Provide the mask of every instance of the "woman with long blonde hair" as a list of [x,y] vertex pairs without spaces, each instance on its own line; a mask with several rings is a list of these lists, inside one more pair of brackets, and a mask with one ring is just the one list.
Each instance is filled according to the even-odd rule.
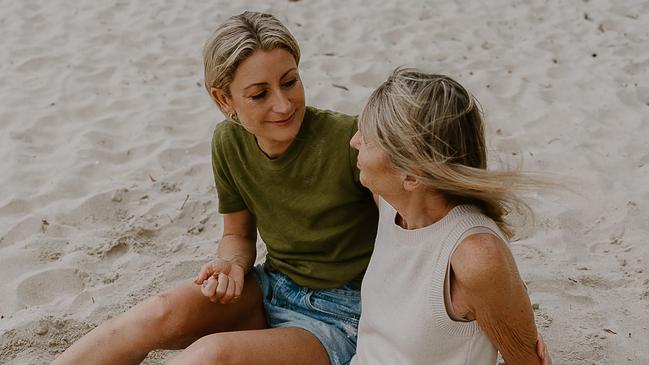
[[477,102],[467,90],[449,77],[424,73],[416,70],[399,68],[372,94],[359,119],[359,129],[350,144],[359,151],[358,164],[361,182],[375,194],[380,213],[375,249],[362,285],[362,308],[357,353],[351,364],[376,364],[495,365],[498,351],[508,364],[537,364],[550,362],[549,356],[538,338],[531,303],[507,243],[513,231],[506,219],[508,211],[523,205],[515,191],[535,186],[535,182],[519,172],[488,170],[482,116]]

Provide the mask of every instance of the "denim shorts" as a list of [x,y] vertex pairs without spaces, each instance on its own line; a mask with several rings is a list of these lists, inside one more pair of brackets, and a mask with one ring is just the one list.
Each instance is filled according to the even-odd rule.
[[316,336],[328,353],[331,365],[348,365],[356,351],[357,331],[361,309],[360,291],[349,284],[337,289],[315,290],[309,289],[298,285],[281,273],[268,271],[263,264],[255,267],[252,272],[255,279],[260,285],[263,297],[264,306],[269,326],[273,328],[280,327],[296,327],[304,329]]

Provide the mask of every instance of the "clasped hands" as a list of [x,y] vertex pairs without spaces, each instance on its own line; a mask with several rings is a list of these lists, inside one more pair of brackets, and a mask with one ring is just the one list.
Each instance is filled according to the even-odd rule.
[[228,304],[235,303],[240,299],[244,284],[245,268],[241,265],[226,259],[217,258],[203,265],[194,283],[201,286],[201,293],[214,303]]

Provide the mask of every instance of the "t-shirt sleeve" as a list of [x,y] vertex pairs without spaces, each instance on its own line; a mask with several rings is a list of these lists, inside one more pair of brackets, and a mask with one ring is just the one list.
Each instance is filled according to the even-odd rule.
[[212,165],[218,200],[218,207],[219,213],[224,214],[231,213],[247,209],[246,205],[239,190],[236,185],[229,164],[237,162],[231,160],[238,157],[232,150],[234,148],[227,149],[227,137],[233,138],[234,136],[225,133],[224,128],[217,127],[213,136],[211,152]]

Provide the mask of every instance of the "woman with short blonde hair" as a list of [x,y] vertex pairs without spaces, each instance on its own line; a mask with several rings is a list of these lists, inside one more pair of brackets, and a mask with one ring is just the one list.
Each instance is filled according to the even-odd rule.
[[298,66],[300,61],[300,49],[296,40],[288,30],[277,18],[270,14],[254,12],[245,12],[239,15],[231,17],[224,22],[214,31],[206,42],[203,50],[204,72],[205,79],[204,84],[207,92],[211,95],[214,88],[225,91],[229,95],[229,86],[240,63],[258,50],[268,51],[276,49],[283,49],[290,53]]
[[[278,19],[269,14],[246,12],[230,18],[217,28],[204,47],[205,88],[228,119],[218,124],[212,137],[212,164],[220,211],[224,218],[223,231],[216,256],[201,268],[195,281],[169,290],[145,301],[124,314],[101,325],[70,347],[54,364],[138,364],[154,348],[187,348],[171,360],[169,364],[348,364],[355,351],[357,326],[360,314],[360,284],[372,251],[378,215],[370,192],[359,183],[355,152],[347,143],[358,127],[355,117],[307,106],[298,68],[300,53],[296,40]],[[257,231],[266,243],[268,253],[264,264],[255,266]]]

